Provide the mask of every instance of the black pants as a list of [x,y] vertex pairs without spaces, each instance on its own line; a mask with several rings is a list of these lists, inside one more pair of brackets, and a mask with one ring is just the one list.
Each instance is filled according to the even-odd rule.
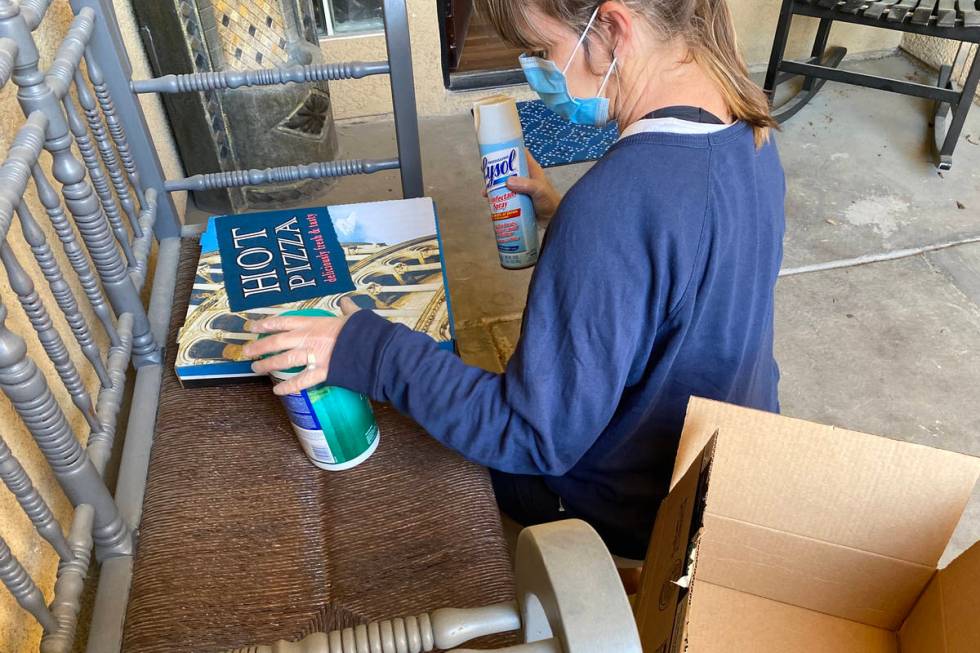
[[639,535],[622,531],[611,524],[603,525],[576,513],[575,509],[564,504],[560,496],[552,490],[541,476],[509,474],[490,469],[490,474],[498,505],[502,512],[523,527],[567,519],[582,519],[590,524],[598,533],[612,554],[630,559],[643,560],[650,534]]
[[505,514],[523,527],[566,519],[575,518],[563,505],[559,496],[550,489],[541,476],[521,475],[509,474],[490,469],[491,478],[498,505]]

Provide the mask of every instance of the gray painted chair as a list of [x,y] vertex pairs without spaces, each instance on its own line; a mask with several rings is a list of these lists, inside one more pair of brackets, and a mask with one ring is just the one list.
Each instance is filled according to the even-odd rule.
[[519,535],[515,559],[517,602],[470,609],[442,609],[426,614],[371,623],[328,633],[316,633],[299,642],[283,642],[240,649],[231,653],[416,653],[447,649],[452,653],[479,653],[470,649],[454,648],[482,636],[521,630],[525,643],[496,650],[501,653],[642,653],[641,644],[631,608],[610,554],[596,532],[583,521],[567,520],[528,528]]
[[[87,649],[91,653],[118,652],[133,568],[134,534],[139,525],[163,371],[161,351],[170,317],[182,229],[170,192],[368,173],[399,168],[405,197],[417,197],[423,192],[407,14],[404,0],[384,0],[388,61],[174,76],[134,81],[110,0],[69,0],[76,15],[48,70],[41,70],[33,32],[41,25],[51,0],[0,0],[0,86],[13,82],[25,117],[0,167],[0,264],[59,379],[46,379],[28,353],[25,338],[5,326],[9,308],[0,304],[0,388],[28,429],[75,510],[68,533],[62,532],[50,509],[0,435],[0,476],[42,537],[61,558],[51,605],[0,536],[0,579],[23,609],[43,626],[42,652],[63,653],[74,649],[81,597],[93,550],[101,569]],[[136,95],[356,78],[390,73],[399,154],[387,160],[353,160],[165,179]],[[415,652],[459,645],[478,635],[523,629],[528,643],[509,650],[529,652],[640,650],[630,612],[609,554],[588,526],[574,522],[528,530],[522,537],[518,558],[519,603],[466,611],[448,610],[315,635],[301,643],[251,647],[247,651],[318,651],[330,653]],[[46,306],[8,239],[14,216],[57,305]],[[101,386],[95,397],[88,394],[61,334],[52,323],[51,311],[59,311]],[[102,479],[116,439],[123,396],[130,383],[133,389],[128,423],[123,427],[122,459],[114,497]],[[72,269],[61,270],[38,220],[49,219]],[[91,434],[83,448],[66,415],[80,411]],[[32,183],[47,216],[35,216],[22,198]],[[148,304],[141,301],[153,244],[158,250]],[[50,383],[62,383],[73,405],[58,405]],[[52,156],[52,180],[37,162],[43,149]],[[79,306],[88,303],[99,323],[88,324]],[[84,297],[76,296],[65,275],[75,275]],[[96,345],[100,329],[110,344],[105,352]]]

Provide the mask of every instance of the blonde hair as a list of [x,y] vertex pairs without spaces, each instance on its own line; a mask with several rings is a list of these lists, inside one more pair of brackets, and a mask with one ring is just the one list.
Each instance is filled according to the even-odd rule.
[[[768,140],[771,129],[779,127],[771,114],[767,96],[749,77],[747,67],[738,47],[732,17],[726,0],[616,0],[647,20],[650,26],[666,40],[682,38],[690,50],[691,57],[717,85],[733,117],[752,126],[756,145],[760,146]],[[535,9],[578,32],[584,31],[595,9],[606,1],[588,0],[476,0],[477,8],[493,25],[502,38],[515,46],[529,50],[540,50],[548,44],[532,22],[531,10]]]

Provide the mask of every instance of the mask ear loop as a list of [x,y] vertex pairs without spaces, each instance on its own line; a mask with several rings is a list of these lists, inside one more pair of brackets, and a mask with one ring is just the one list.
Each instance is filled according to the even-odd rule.
[[616,68],[618,59],[614,53],[614,56],[609,68],[609,69],[604,77],[597,94],[598,97],[602,97],[612,74]]
[[599,4],[593,13],[584,31],[577,43],[566,64],[562,70],[562,75],[566,74],[575,56],[583,44],[588,34],[598,15],[601,4]]

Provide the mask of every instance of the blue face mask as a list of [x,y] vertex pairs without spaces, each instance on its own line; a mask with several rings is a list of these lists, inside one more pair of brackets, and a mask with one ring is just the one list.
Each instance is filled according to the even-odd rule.
[[544,104],[557,114],[574,124],[603,128],[609,121],[609,99],[602,96],[617,62],[615,56],[601,84],[596,97],[586,98],[576,98],[571,95],[568,89],[566,73],[575,56],[582,45],[598,14],[597,7],[562,71],[558,68],[554,62],[540,57],[521,55],[520,62],[529,85],[540,97]]

